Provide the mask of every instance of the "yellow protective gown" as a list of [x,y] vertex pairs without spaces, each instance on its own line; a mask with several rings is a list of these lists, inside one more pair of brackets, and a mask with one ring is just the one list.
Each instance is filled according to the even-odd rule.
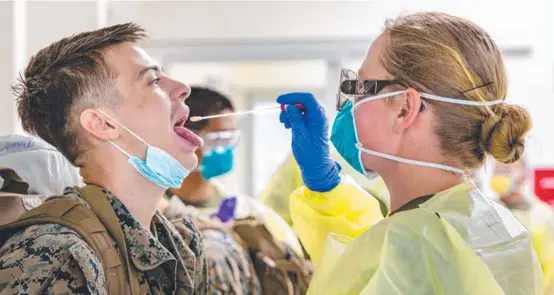
[[541,270],[527,230],[507,209],[493,203],[482,195],[472,183],[464,183],[436,195],[411,210],[398,212],[380,221],[370,217],[375,215],[375,205],[368,201],[367,195],[345,178],[334,190],[326,193],[316,193],[302,187],[290,196],[291,214],[297,232],[307,250],[312,256],[317,267],[308,294],[342,295],[349,294],[408,294],[413,295],[446,294],[451,295],[542,294]]
[[529,210],[512,209],[512,211],[517,218],[529,229],[533,246],[536,250],[543,273],[544,295],[554,295],[554,211],[549,205],[537,199],[533,201]]
[[[292,224],[289,207],[289,196],[297,189],[304,185],[299,167],[292,153],[291,153],[275,173],[270,181],[260,196],[260,201],[277,212],[282,218],[290,224]],[[387,214],[389,206],[389,193],[384,182],[380,177],[374,180],[369,180],[350,166],[340,155],[331,144],[331,157],[341,165],[342,169],[342,174],[352,176],[360,186],[380,201],[381,210],[382,214]]]

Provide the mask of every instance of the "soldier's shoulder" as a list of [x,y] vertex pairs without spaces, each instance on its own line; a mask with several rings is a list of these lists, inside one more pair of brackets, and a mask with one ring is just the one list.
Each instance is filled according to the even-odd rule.
[[[6,253],[24,250],[32,252],[35,247],[52,252],[68,252],[72,247],[80,242],[84,242],[83,238],[75,231],[62,225],[55,223],[43,223],[39,224],[35,224],[14,230],[10,230],[4,229],[0,234],[10,237],[7,239],[0,239],[6,241],[0,248],[0,257]],[[72,193],[62,196],[58,196],[47,198],[47,202],[51,200],[66,198],[73,199],[80,203],[84,202]]]
[[[0,289],[6,288],[17,289],[22,288],[29,289],[40,288],[44,283],[56,284],[57,288],[68,288],[76,290],[82,289],[84,294],[100,294],[98,289],[105,287],[105,278],[101,264],[93,249],[86,243],[80,235],[73,230],[58,224],[40,224],[30,226],[13,234],[0,248],[0,268],[4,270],[0,276]],[[80,294],[80,292],[75,292],[71,294]]]
[[46,224],[38,224],[29,226],[12,234],[3,246],[2,249],[8,247],[12,249],[20,247],[37,239],[54,238],[55,241],[52,246],[59,248],[65,248],[62,246],[67,246],[78,241],[83,240],[75,231],[71,229],[58,224],[48,223]]

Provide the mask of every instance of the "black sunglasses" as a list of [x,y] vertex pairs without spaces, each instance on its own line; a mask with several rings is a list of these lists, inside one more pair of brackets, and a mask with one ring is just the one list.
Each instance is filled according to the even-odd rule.
[[397,80],[345,80],[341,82],[339,88],[339,92],[337,96],[337,103],[336,108],[340,111],[343,107],[346,101],[350,100],[358,96],[373,96],[378,94],[386,87],[392,85],[403,85]]
[[380,92],[386,87],[392,85],[403,85],[397,80],[347,80],[342,82],[340,86],[340,90],[343,94],[348,95],[359,95],[364,96],[366,95],[371,96],[376,95]]

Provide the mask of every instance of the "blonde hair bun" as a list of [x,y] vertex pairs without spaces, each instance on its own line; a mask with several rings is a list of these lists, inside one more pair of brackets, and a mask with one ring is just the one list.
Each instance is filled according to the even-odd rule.
[[505,104],[499,105],[495,114],[491,114],[482,124],[481,137],[482,150],[491,155],[500,162],[507,164],[515,162],[523,155],[525,147],[525,136],[530,129],[532,124],[530,116],[527,110],[519,105]]

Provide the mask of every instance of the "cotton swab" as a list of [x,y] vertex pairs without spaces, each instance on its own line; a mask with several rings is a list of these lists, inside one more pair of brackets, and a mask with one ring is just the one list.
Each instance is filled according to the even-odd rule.
[[[238,112],[219,114],[215,115],[203,116],[195,116],[188,118],[192,122],[196,122],[204,120],[212,119],[216,118],[232,116],[240,116],[249,114],[264,113],[264,112],[280,110],[283,111],[286,109],[286,105],[275,105],[277,106],[262,107],[247,111],[242,112]],[[300,104],[296,104],[297,108],[298,106],[301,111],[304,111],[304,106]]]

